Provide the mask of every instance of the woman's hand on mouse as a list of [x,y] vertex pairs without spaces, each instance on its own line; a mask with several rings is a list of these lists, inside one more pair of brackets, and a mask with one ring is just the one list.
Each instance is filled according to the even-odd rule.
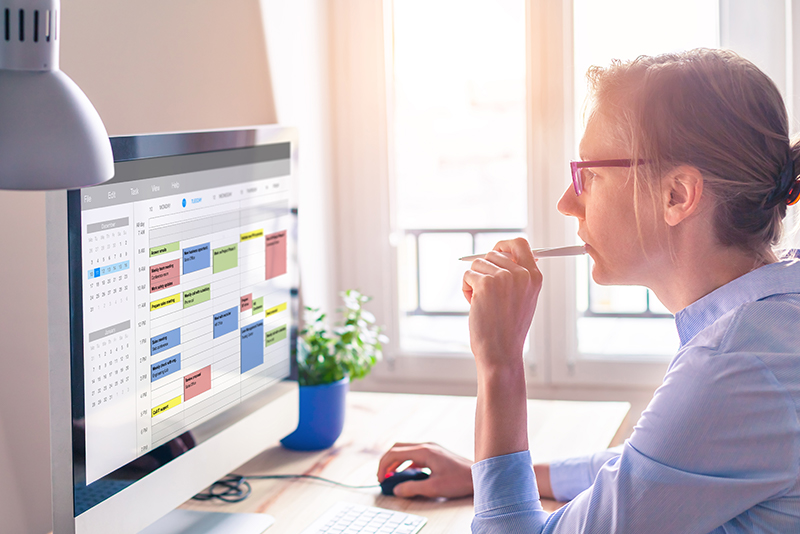
[[387,474],[393,471],[403,463],[410,460],[413,468],[430,468],[431,476],[425,480],[417,481],[408,481],[397,485],[394,490],[395,496],[406,497],[422,496],[432,498],[442,497],[447,498],[455,498],[473,495],[473,490],[471,472],[472,461],[449,451],[434,443],[397,443],[381,458],[378,469],[378,480],[383,481]]

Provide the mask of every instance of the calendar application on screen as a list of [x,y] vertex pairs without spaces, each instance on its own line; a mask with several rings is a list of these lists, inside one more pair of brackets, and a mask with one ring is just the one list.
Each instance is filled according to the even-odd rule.
[[290,285],[287,274],[287,232],[290,227],[288,172],[276,171],[275,162],[265,162],[263,171],[233,167],[134,181],[82,190],[81,206],[84,394],[86,433],[86,483],[90,483],[180,435],[261,390],[288,371],[288,328]]

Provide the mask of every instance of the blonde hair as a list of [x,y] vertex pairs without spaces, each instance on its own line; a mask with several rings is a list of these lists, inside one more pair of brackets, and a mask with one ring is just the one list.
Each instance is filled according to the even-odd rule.
[[[715,201],[714,224],[715,237],[721,245],[736,247],[752,253],[759,259],[768,259],[780,239],[789,188],[797,177],[796,169],[800,168],[800,146],[789,141],[787,111],[776,85],[751,62],[728,50],[696,49],[682,53],[640,57],[630,62],[615,61],[608,68],[592,67],[587,74],[593,103],[591,114],[600,114],[617,128],[620,137],[631,146],[632,159],[646,162],[634,167],[635,203],[638,218],[640,198],[649,198],[657,209],[659,192],[655,180],[680,164],[697,168],[704,177],[704,189]],[[787,187],[787,172],[792,179]]]

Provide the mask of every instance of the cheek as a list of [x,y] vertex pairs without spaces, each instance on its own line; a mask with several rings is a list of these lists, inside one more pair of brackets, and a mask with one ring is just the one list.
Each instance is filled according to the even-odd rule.
[[622,198],[622,193],[612,197],[600,199],[586,208],[586,221],[589,229],[595,239],[625,243],[629,241],[631,237],[637,235],[637,224],[632,202],[625,202]]
[[594,248],[595,265],[593,274],[597,283],[621,283],[626,280],[618,277],[631,270],[640,259],[641,249],[637,223],[631,199],[627,202],[623,192],[599,200],[586,207],[586,228],[590,245]]

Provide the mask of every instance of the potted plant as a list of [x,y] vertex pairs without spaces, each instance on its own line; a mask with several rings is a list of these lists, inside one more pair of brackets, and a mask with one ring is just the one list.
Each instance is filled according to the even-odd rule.
[[300,410],[298,428],[280,441],[286,448],[297,450],[317,450],[330,447],[340,435],[344,424],[345,398],[351,380],[364,378],[382,355],[382,344],[389,341],[375,324],[375,317],[368,311],[363,309],[363,305],[371,299],[355,290],[349,290],[341,293],[345,306],[341,310],[344,315],[344,323],[331,329],[325,322],[326,315],[318,309],[306,307],[304,317],[306,323],[298,339],[298,376],[300,388]]

